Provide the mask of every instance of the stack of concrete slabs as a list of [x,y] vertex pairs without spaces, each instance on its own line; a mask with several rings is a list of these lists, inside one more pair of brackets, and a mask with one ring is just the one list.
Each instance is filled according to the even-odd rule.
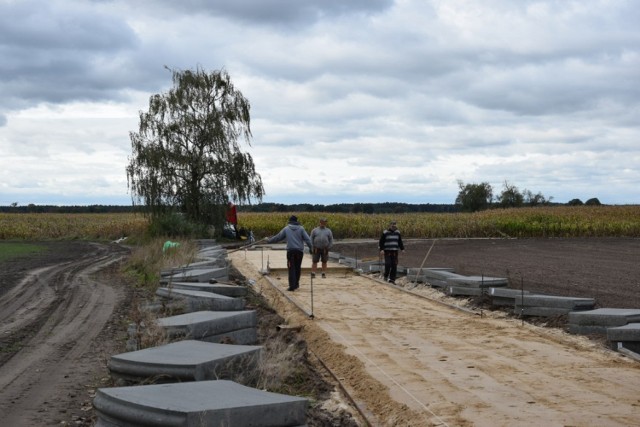
[[189,269],[166,276],[163,280],[166,281],[203,282],[207,283],[210,279],[229,280],[227,267],[220,267],[218,268],[201,268]]
[[569,312],[568,321],[569,332],[577,334],[600,334],[605,335],[608,328],[623,326],[630,323],[636,323],[640,322],[640,309],[602,308],[593,310]]
[[456,277],[451,277],[447,278],[447,284],[454,286],[462,286],[478,288],[503,287],[508,286],[508,279],[504,278],[500,278],[483,276],[465,276],[459,275]]
[[247,288],[243,286],[220,283],[216,283],[212,284],[208,283],[184,282],[174,282],[170,284],[169,288],[184,290],[190,290],[208,292],[235,298],[247,296]]
[[517,290],[518,289],[496,288],[490,288],[488,293],[491,298],[491,305],[498,306],[515,307],[515,300],[516,296],[529,295],[530,293],[529,291]]
[[131,382],[151,382],[158,383],[188,381],[199,381],[221,379],[234,379],[238,376],[256,369],[262,346],[235,345],[212,343],[193,340],[185,340],[145,349],[111,356],[108,367],[112,376],[116,378]]
[[462,277],[456,273],[454,273],[452,268],[424,268],[420,269],[412,268],[407,268],[407,278],[412,281],[418,281],[427,282],[434,287],[443,287],[447,285],[447,281],[449,278]]
[[166,334],[171,340],[180,339],[190,339],[218,343],[226,338],[234,344],[245,345],[255,344],[257,340],[257,313],[253,310],[245,311],[200,311],[157,319],[157,325],[165,330]]
[[156,295],[165,298],[177,300],[183,302],[183,309],[189,312],[205,310],[226,311],[243,310],[245,306],[245,300],[241,298],[236,298],[204,291],[176,289],[165,287],[157,288]]
[[556,316],[566,314],[572,311],[589,310],[593,309],[595,305],[595,300],[591,298],[568,297],[536,294],[528,294],[523,295],[516,295],[514,303],[514,313],[519,314],[544,317]]
[[624,347],[636,353],[640,354],[640,323],[630,323],[626,325],[617,327],[607,328],[606,332],[608,341],[620,343]]
[[98,388],[93,404],[97,415],[96,427],[133,426],[154,426],[158,427],[171,426],[200,427],[272,427],[301,426],[306,424],[306,410],[308,401],[304,398],[268,392],[244,386],[228,380],[207,381],[108,388]]

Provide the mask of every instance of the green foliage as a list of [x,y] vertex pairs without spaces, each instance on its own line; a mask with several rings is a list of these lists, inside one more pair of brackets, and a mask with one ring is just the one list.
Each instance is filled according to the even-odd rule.
[[458,183],[460,190],[455,202],[463,212],[475,212],[489,208],[493,198],[493,191],[491,185],[485,182],[478,184],[465,184],[461,181],[458,181]]
[[586,206],[600,206],[601,204],[601,203],[598,198],[589,198],[585,203]]
[[505,181],[503,186],[503,190],[497,198],[498,203],[500,207],[505,208],[509,208],[522,207],[524,202],[524,197],[516,186]]
[[577,199],[573,199],[568,202],[567,205],[572,206],[581,206],[584,204],[580,199],[576,198]]
[[209,228],[206,224],[190,221],[186,216],[179,213],[166,213],[157,215],[151,219],[149,227],[149,233],[150,237],[166,236],[174,238],[177,237],[189,237],[193,238],[200,237],[213,237],[210,232]]
[[201,69],[182,71],[172,70],[173,88],[167,93],[154,95],[150,98],[148,111],[140,113],[139,131],[130,133],[132,156],[126,169],[129,187],[134,202],[144,205],[148,214],[156,217],[175,212],[184,213],[189,221],[204,224],[213,224],[220,231],[224,222],[224,209],[229,199],[239,202],[249,201],[254,197],[260,200],[264,193],[262,182],[250,155],[241,151],[240,143],[243,139],[250,146],[250,103],[234,86],[225,70],[208,73]]
[[0,261],[5,261],[22,256],[44,251],[46,250],[46,247],[39,245],[28,244],[15,242],[0,242]]

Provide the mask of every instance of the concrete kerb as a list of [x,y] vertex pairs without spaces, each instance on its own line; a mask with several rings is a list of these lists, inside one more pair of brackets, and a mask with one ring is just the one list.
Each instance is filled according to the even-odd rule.
[[208,284],[210,283],[188,282],[172,282],[169,287],[171,289],[187,290],[207,292],[234,298],[242,298],[247,296],[248,292],[247,288],[244,286],[220,283]]
[[[263,391],[244,386],[228,380],[218,380],[168,384],[106,388],[98,389],[93,403],[98,415],[97,427],[108,427],[127,425],[182,426],[192,427],[201,426],[223,426],[246,427],[259,425],[270,426],[303,426],[306,422],[307,399]],[[255,420],[260,420],[258,425]]]
[[214,268],[198,268],[175,272],[174,274],[167,274],[161,281],[161,285],[175,281],[188,282],[208,282],[212,279],[215,279],[223,281],[229,281],[229,270],[228,265],[224,267]]
[[[246,311],[201,311],[162,318],[157,320],[157,325],[165,329],[167,335],[171,340],[180,339],[185,339],[206,340],[207,337],[213,337],[221,335],[230,334],[235,331],[242,331],[246,329],[251,329],[255,330],[257,326],[257,313],[253,310]],[[239,344],[254,344],[255,340],[251,342],[235,342]]]
[[235,298],[204,291],[176,289],[164,287],[156,289],[156,295],[174,301],[177,305],[182,307],[185,311],[190,312],[206,310],[223,311],[243,310],[245,306],[245,300],[241,298]]
[[595,299],[591,298],[568,297],[560,296],[533,294],[529,294],[521,295],[515,294],[515,298],[514,302],[516,307],[520,306],[527,307],[545,307],[566,309],[570,311],[575,310],[585,310],[592,309],[595,305]]
[[159,383],[185,381],[199,381],[219,379],[228,379],[233,380],[251,370],[257,369],[257,365],[263,346],[218,344],[193,340],[185,340],[159,346],[112,356],[108,365],[112,377],[130,382],[150,382]]

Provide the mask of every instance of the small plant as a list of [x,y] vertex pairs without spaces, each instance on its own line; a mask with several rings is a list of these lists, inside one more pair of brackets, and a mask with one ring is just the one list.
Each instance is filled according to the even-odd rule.
[[155,238],[142,245],[135,247],[132,252],[123,270],[135,279],[136,285],[153,293],[154,293],[159,285],[161,272],[167,270],[191,264],[196,258],[197,246],[195,242],[190,241],[171,242],[178,244],[172,245],[167,249],[165,248],[166,238]]

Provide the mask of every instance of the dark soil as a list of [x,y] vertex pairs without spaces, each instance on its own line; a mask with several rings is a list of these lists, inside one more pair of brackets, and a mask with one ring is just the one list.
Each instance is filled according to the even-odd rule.
[[[460,274],[508,278],[512,288],[553,295],[595,298],[597,307],[640,308],[640,239],[624,238],[592,238],[588,239],[477,239],[405,240],[405,251],[400,257],[400,265],[407,267],[448,267]],[[121,279],[116,264],[101,271],[100,281],[118,287],[117,299],[119,306],[114,309],[110,319],[92,341],[93,349],[85,355],[90,366],[58,384],[48,384],[48,388],[56,390],[57,396],[48,396],[41,409],[34,425],[91,425],[95,420],[91,407],[92,395],[96,387],[104,386],[108,373],[105,362],[108,355],[123,351],[127,310],[131,295]],[[329,377],[308,355],[305,344],[295,333],[279,334],[299,349],[301,371],[287,384],[283,384],[282,393],[302,394],[313,398],[309,414],[309,426],[356,425],[346,413],[330,413],[320,408],[319,402],[327,398],[334,387]],[[0,263],[0,298],[5,297],[12,288],[34,270],[49,266],[60,266],[97,255],[94,247],[89,241],[37,242],[47,247],[48,251]],[[22,338],[25,342],[38,333],[37,327],[44,325],[44,320],[30,324],[30,330],[19,331],[0,338],[0,368],[19,352]],[[376,239],[365,241],[336,242],[332,250],[346,256],[372,260],[379,257]],[[268,344],[282,319],[260,301],[253,300],[248,303],[259,310],[260,343]],[[0,408],[13,408],[20,403],[20,395],[0,403]],[[73,275],[73,270],[62,270],[62,274]]]
[[[508,278],[510,288],[551,295],[595,298],[597,307],[620,308],[640,308],[640,238],[554,238],[550,239],[439,239],[435,241],[408,239],[404,240],[405,252],[400,255],[399,264],[406,267],[440,267],[453,268],[456,273],[466,275]],[[376,259],[379,255],[376,240],[358,243],[348,242],[337,242],[331,250],[343,255],[363,259]]]

